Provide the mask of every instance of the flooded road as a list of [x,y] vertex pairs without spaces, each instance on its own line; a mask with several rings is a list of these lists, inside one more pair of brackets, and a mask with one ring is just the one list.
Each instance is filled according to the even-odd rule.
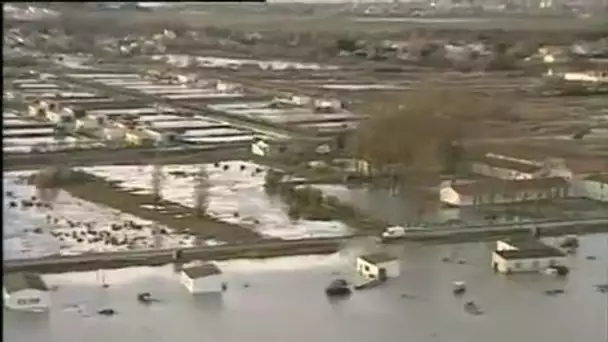
[[[607,282],[608,252],[608,234],[582,237],[579,254],[571,257],[572,272],[568,278],[561,280],[547,275],[531,274],[507,277],[493,274],[489,266],[490,244],[478,244],[431,246],[410,245],[396,246],[394,252],[402,257],[402,276],[379,288],[357,292],[347,300],[330,302],[322,291],[336,274],[350,269],[348,263],[354,254],[338,256],[288,258],[265,261],[235,261],[220,263],[228,278],[229,288],[222,296],[194,298],[181,286],[171,267],[130,269],[104,272],[111,287],[104,290],[99,285],[95,272],[46,276],[47,284],[59,287],[53,294],[53,309],[47,314],[22,314],[4,311],[4,337],[11,342],[55,342],[159,341],[166,342],[199,341],[234,342],[241,341],[348,341],[485,342],[539,341],[568,342],[576,341],[605,342],[608,316],[608,296],[595,290],[594,285]],[[453,297],[451,281],[462,280],[468,284],[469,292],[462,298]],[[486,314],[474,317],[464,312],[463,302],[473,299]],[[148,291],[161,300],[148,306],[136,303],[136,293]],[[93,312],[103,308],[113,308],[119,313],[113,317],[98,316]],[[565,289],[565,294],[552,296],[543,293],[549,289]],[[447,256],[463,260],[463,264],[441,262]],[[596,256],[596,260],[587,260],[588,255]]]

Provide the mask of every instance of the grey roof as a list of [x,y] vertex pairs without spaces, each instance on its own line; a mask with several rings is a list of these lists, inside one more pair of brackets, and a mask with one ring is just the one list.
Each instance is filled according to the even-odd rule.
[[34,289],[44,291],[48,291],[48,288],[45,283],[42,279],[38,274],[28,273],[12,273],[4,276],[3,282],[3,286],[7,293],[12,293],[26,289]]
[[507,260],[528,259],[553,258],[556,257],[562,257],[566,254],[556,248],[550,248],[552,247],[544,249],[534,249],[514,250],[510,250],[496,251],[495,253]]
[[541,258],[564,257],[565,253],[559,249],[548,245],[538,240],[533,239],[505,239],[504,242],[508,243],[518,249],[516,250],[511,250],[495,251],[498,255],[505,259],[512,259],[510,260],[518,259]]
[[399,259],[397,257],[390,255],[386,253],[378,252],[380,253],[375,253],[359,256],[359,258],[364,260],[370,263],[375,264],[391,261]]
[[222,274],[221,270],[213,263],[205,263],[207,264],[196,265],[196,266],[185,267],[181,270],[191,279],[196,279],[205,277],[213,275]]

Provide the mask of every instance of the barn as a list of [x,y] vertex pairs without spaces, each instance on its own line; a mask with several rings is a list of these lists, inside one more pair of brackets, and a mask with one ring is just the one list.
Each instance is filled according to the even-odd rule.
[[191,294],[214,293],[222,292],[226,286],[222,272],[214,263],[204,263],[196,265],[183,267],[181,273],[181,282],[188,290]]
[[50,294],[48,288],[43,280],[39,275],[30,273],[12,273],[4,276],[3,283],[3,295],[5,307],[16,310],[31,311],[40,311],[47,310],[51,304]]

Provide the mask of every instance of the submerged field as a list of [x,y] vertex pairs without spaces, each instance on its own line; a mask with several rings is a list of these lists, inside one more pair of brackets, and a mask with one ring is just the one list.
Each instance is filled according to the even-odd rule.
[[[225,273],[229,289],[219,296],[191,296],[179,282],[179,276],[171,266],[156,268],[134,268],[104,272],[108,288],[102,289],[98,272],[71,273],[44,276],[49,286],[57,289],[51,294],[53,306],[49,314],[36,315],[4,311],[5,335],[10,341],[76,342],[84,339],[94,342],[113,340],[139,340],[152,337],[159,342],[196,340],[241,341],[245,339],[279,341],[288,337],[295,342],[315,341],[345,341],[364,342],[374,338],[384,341],[434,341],[474,342],[495,341],[500,342],[550,340],[556,342],[595,341],[604,337],[606,317],[605,304],[606,295],[597,291],[594,285],[607,283],[605,270],[608,260],[605,235],[592,235],[581,238],[579,254],[568,256],[572,271],[565,280],[542,274],[527,274],[509,277],[493,274],[488,260],[493,244],[481,243],[449,246],[403,245],[392,252],[401,257],[401,276],[378,288],[356,292],[346,300],[328,300],[323,291],[332,279],[352,270],[353,257],[363,252],[368,247],[352,246],[335,255],[287,258],[258,261],[238,260],[218,263]],[[479,316],[472,316],[463,311],[463,303],[474,300],[485,313]],[[452,281],[465,281],[469,291],[461,298],[452,295]],[[149,291],[158,302],[143,306],[136,301],[136,294]],[[113,317],[99,316],[94,311],[110,307],[118,313]],[[548,296],[545,290],[564,289],[564,294]],[[448,256],[461,259],[464,263],[442,262]],[[169,319],[180,324],[165,324]]]

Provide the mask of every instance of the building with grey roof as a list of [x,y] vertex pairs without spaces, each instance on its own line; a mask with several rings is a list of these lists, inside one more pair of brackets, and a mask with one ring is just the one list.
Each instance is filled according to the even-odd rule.
[[49,290],[46,284],[39,274],[28,273],[13,273],[4,275],[3,282],[3,296],[5,306],[10,309],[30,311],[37,311],[49,309],[51,303]]
[[201,263],[195,265],[183,267],[181,273],[181,282],[192,294],[222,292],[226,287],[222,271],[215,263]]

